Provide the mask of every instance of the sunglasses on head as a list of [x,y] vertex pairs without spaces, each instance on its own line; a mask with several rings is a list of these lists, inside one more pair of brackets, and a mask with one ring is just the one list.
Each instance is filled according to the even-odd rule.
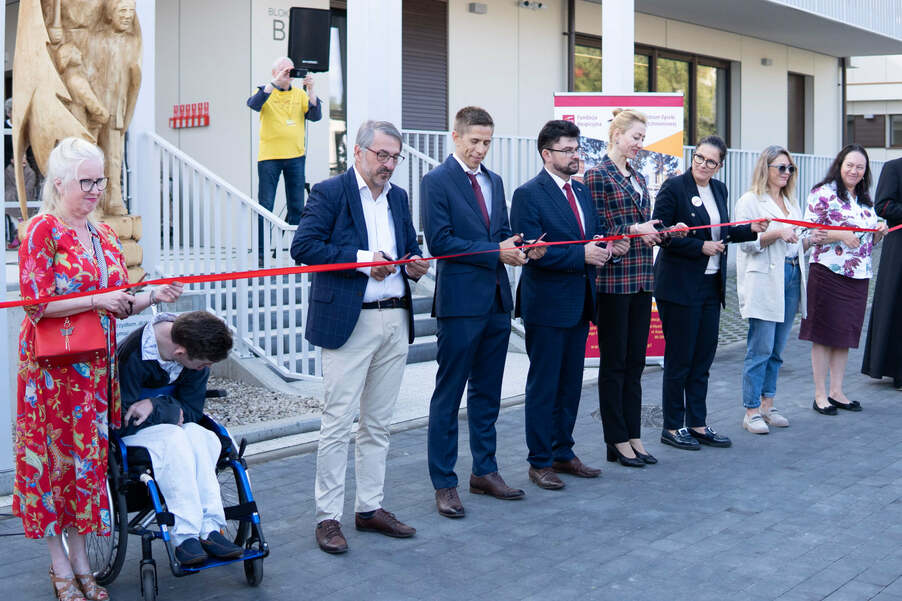
[[795,173],[796,169],[794,165],[781,164],[779,165],[769,165],[770,168],[774,168],[778,170],[781,175],[787,172],[791,174]]

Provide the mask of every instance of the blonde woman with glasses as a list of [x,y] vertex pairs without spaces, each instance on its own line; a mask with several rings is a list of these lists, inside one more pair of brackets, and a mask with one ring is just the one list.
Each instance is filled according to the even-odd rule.
[[795,196],[797,169],[788,150],[774,144],[764,149],[753,171],[750,189],[738,200],[735,212],[736,220],[771,219],[767,230],[758,234],[755,240],[742,243],[737,258],[737,285],[741,317],[748,319],[749,326],[742,381],[743,406],[746,410],[742,427],[753,434],[767,434],[770,427],[789,427],[789,420],[774,407],[778,374],[783,361],[782,353],[793,325],[794,317],[801,303],[802,316],[806,316],[806,272],[804,268],[804,256],[810,245],[825,241],[824,230],[815,230],[806,235],[794,226],[781,223],[775,219],[802,220],[802,214]]

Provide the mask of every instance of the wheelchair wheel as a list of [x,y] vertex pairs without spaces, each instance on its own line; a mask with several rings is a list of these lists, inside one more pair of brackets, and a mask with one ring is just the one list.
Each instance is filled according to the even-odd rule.
[[[107,536],[101,536],[94,533],[88,534],[85,538],[85,544],[90,564],[95,578],[100,585],[106,585],[112,582],[118,575],[125,560],[128,536],[128,519],[124,492],[120,490],[114,492],[111,486],[110,478],[118,478],[119,462],[117,457],[111,452],[109,459],[109,476],[106,483],[106,494],[110,512],[111,534]],[[62,541],[67,552],[66,537],[62,537]]]
[[142,597],[144,601],[155,601],[157,597],[157,588],[156,571],[154,565],[145,565],[141,567],[141,585]]
[[263,578],[263,557],[259,557],[254,559],[244,561],[244,570],[248,584],[253,587],[259,586]]
[[[219,483],[222,503],[224,508],[239,505],[247,501],[246,493],[238,484],[239,478],[235,468],[228,466],[218,472],[217,477]],[[223,533],[226,538],[232,540],[235,544],[243,547],[249,535],[250,527],[250,522],[234,519],[227,519],[225,528]]]

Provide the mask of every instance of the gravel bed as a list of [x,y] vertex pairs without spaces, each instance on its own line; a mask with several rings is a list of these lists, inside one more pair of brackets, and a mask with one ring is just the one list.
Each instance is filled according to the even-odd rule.
[[239,425],[255,423],[296,416],[309,416],[318,415],[322,408],[322,401],[314,398],[276,392],[266,388],[219,377],[210,377],[207,388],[227,390],[226,398],[210,398],[206,400],[205,412],[224,425]]

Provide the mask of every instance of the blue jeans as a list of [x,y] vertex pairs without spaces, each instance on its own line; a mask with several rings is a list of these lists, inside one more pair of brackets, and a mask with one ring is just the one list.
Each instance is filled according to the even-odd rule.
[[791,331],[800,300],[801,276],[800,266],[785,261],[784,272],[784,319],[783,323],[750,318],[742,383],[743,389],[743,406],[748,409],[760,407],[761,397],[773,398],[776,393],[777,378],[783,361],[782,354]]
[[[305,156],[287,159],[277,159],[258,161],[258,202],[265,208],[272,211],[276,192],[280,175],[284,173],[287,210],[285,221],[291,225],[298,225],[304,205],[305,181]],[[259,253],[263,254],[263,245],[264,221],[261,216],[258,221]]]

